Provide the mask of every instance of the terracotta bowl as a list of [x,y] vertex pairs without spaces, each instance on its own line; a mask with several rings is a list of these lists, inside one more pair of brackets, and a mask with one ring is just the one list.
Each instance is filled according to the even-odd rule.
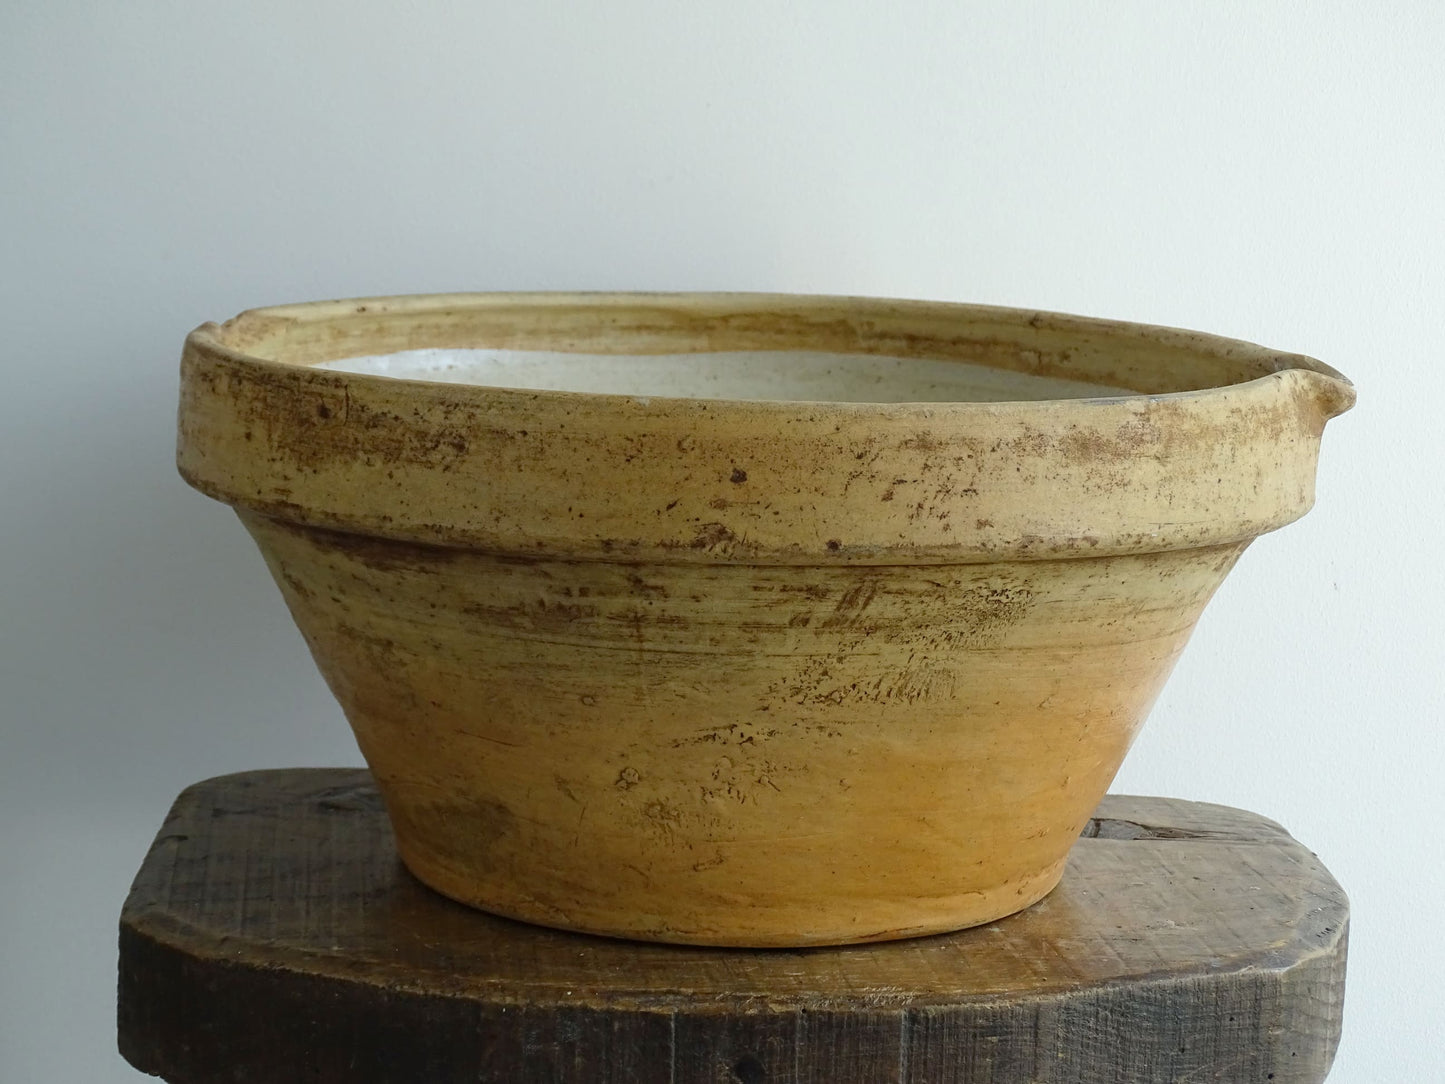
[[[402,859],[425,884],[478,908],[546,925],[640,939],[737,946],[836,944],[923,935],[990,921],[1034,903],[1058,883],[1069,849],[1110,782],[1205,604],[1250,540],[1309,509],[1323,424],[1353,403],[1352,385],[1318,361],[1208,335],[1041,313],[933,303],[758,295],[455,295],[321,303],[256,310],[191,333],[183,355],[178,464],[191,485],[234,506],[253,535],[385,795]],[[461,367],[435,353],[376,359],[377,354],[468,347]]]

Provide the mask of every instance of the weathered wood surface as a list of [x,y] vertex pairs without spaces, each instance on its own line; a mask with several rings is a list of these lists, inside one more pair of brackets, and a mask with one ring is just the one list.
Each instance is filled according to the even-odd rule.
[[429,891],[403,871],[373,782],[363,770],[307,769],[240,774],[198,783],[178,798],[135,882],[121,919],[119,1014],[121,1051],[136,1067],[174,1082],[560,1082],[1025,1084],[1132,1084],[1136,1082],[1319,1082],[1325,1077],[1339,1036],[1348,910],[1344,894],[1318,860],[1276,824],[1240,810],[1173,800],[1110,796],[1073,852],[1062,885],[1042,903],[1016,916],[960,933],[862,947],[769,951],[705,949],[614,941],[529,926],[467,909]]

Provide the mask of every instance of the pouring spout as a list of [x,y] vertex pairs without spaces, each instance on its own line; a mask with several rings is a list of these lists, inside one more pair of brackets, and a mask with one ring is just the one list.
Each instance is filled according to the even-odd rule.
[[1349,410],[1356,403],[1356,389],[1350,381],[1337,371],[1324,364],[1313,359],[1300,359],[1308,361],[1308,365],[1290,370],[1297,375],[1302,397],[1317,416],[1321,430],[1327,421]]

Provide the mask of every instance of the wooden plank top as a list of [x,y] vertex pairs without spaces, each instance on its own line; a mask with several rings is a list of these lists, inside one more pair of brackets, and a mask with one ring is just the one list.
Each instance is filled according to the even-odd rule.
[[1074,849],[1064,881],[1050,897],[1017,916],[956,934],[856,947],[797,950],[704,949],[608,940],[526,925],[457,905],[420,885],[401,868],[378,795],[366,771],[298,768],[227,776],[197,784],[180,795],[139,873],[121,917],[120,1045],[132,1065],[171,1081],[632,1081],[701,1082],[866,1081],[1115,1084],[1163,1081],[1322,1081],[1339,1040],[1348,910],[1345,895],[1316,858],[1275,823],[1236,809],[1167,799],[1109,796]]

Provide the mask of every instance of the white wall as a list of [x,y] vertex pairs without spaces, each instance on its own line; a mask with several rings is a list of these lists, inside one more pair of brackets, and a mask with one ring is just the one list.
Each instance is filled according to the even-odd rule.
[[800,2],[509,4],[10,2],[0,8],[0,824],[0,1078],[8,1082],[137,1080],[113,1052],[114,922],[130,878],[175,791],[199,777],[256,766],[357,763],[354,746],[249,542],[228,511],[184,487],[172,469],[176,357],[189,327],[257,304],[324,297],[463,289],[594,288],[755,289],[975,300],[1187,326],[1314,354],[1356,379],[1361,404],[1327,431],[1316,511],[1253,547],[1214,603],[1115,788],[1240,804],[1279,819],[1316,849],[1353,896],[1347,1028],[1332,1082],[1445,1080],[1440,985],[1442,678],[1441,318],[1445,308],[1445,4]]

